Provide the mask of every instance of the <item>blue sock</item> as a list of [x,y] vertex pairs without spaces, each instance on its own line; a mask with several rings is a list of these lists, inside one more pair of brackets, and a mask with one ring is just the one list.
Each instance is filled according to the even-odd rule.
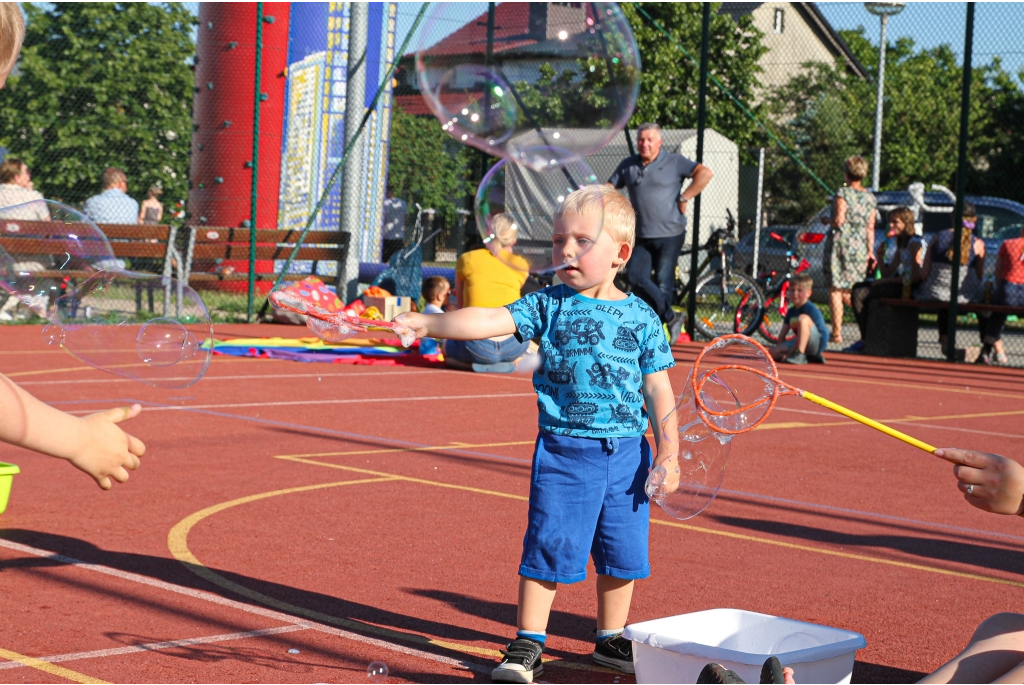
[[543,646],[546,642],[546,632],[542,631],[540,632],[532,631],[518,630],[516,636],[518,638],[526,638],[538,642]]
[[618,629],[606,630],[597,630],[597,641],[599,642],[623,633],[623,627]]

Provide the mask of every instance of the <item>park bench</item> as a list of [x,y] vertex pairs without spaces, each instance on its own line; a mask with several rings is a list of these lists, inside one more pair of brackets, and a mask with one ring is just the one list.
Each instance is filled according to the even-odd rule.
[[[869,302],[867,332],[864,353],[875,356],[902,357],[916,357],[920,311],[941,311],[948,310],[950,302],[882,298]],[[981,303],[960,303],[957,308],[958,314],[975,313],[973,314],[998,313],[1024,317],[1024,307],[1020,307]]]
[[[66,251],[66,237],[70,235],[82,236],[78,255],[68,255],[64,266],[57,261],[51,268],[31,272],[26,278],[44,283],[58,281],[66,288],[97,273],[86,262],[74,257],[101,258],[109,253],[101,241],[88,239],[95,234],[90,224],[2,219],[0,223],[0,245],[16,263],[44,255],[59,259]],[[177,228],[165,225],[115,224],[97,224],[106,237],[115,258],[129,263],[128,270],[163,276],[162,280],[153,279],[135,283],[136,313],[142,309],[142,291],[147,290],[149,311],[154,312],[154,289],[163,287],[165,311],[169,311],[171,296],[171,277],[175,275],[180,279],[183,275],[183,261],[175,245]]]
[[[185,273],[188,284],[212,286],[219,282],[248,282],[251,229],[201,226],[189,228]],[[338,262],[337,274],[342,272],[347,253],[350,233],[342,231],[309,231],[295,257],[295,261],[313,261],[312,275],[316,275],[319,262]],[[299,230],[282,230],[256,229],[256,261],[283,260],[290,256],[301,233]],[[277,276],[271,268],[269,273],[256,272],[256,281],[273,281]],[[296,281],[306,278],[311,274],[285,274],[284,281]],[[329,280],[332,285],[337,283],[337,276]],[[224,262],[230,262],[230,268],[223,268]]]

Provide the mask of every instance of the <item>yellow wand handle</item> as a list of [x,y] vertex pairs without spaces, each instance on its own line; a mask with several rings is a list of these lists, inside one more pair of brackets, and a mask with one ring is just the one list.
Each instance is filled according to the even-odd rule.
[[930,453],[934,453],[937,448],[892,428],[807,391],[800,390],[800,394],[803,398],[877,430],[911,445]]

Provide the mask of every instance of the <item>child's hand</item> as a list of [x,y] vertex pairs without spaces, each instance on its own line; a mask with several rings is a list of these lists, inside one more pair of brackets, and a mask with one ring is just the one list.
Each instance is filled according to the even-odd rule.
[[951,448],[942,448],[933,452],[936,456],[955,464],[953,472],[958,481],[958,488],[971,505],[988,512],[1009,515],[1024,515],[1024,466],[1013,460],[999,455],[981,452]]
[[82,417],[83,424],[81,442],[75,454],[69,460],[75,467],[91,476],[103,490],[108,490],[112,487],[111,478],[121,484],[129,479],[128,470],[136,470],[140,464],[139,458],[145,453],[145,446],[140,440],[122,431],[116,424],[136,416],[141,412],[141,406],[137,404],[130,407],[118,407]]
[[414,340],[423,338],[429,335],[427,328],[427,315],[414,312],[405,312],[394,318],[394,323],[404,326],[414,334]]

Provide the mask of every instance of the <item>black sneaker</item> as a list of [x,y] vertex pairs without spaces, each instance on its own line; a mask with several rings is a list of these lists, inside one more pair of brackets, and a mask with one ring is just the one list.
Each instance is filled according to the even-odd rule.
[[821,353],[813,355],[807,355],[807,359],[809,363],[825,364],[826,362],[824,357]]
[[743,683],[745,682],[733,671],[725,668],[721,665],[716,663],[708,663],[702,670],[698,676],[696,683],[704,685],[712,684],[721,685]]
[[632,641],[624,638],[621,633],[597,641],[592,657],[596,663],[629,674],[634,674]]
[[535,678],[543,673],[542,657],[543,645],[537,641],[524,638],[517,638],[500,650],[505,655],[500,665],[492,670],[492,682],[532,683]]
[[760,675],[759,683],[764,684],[773,684],[777,683],[781,684],[785,682],[782,665],[777,657],[771,656],[765,662],[762,667]]

